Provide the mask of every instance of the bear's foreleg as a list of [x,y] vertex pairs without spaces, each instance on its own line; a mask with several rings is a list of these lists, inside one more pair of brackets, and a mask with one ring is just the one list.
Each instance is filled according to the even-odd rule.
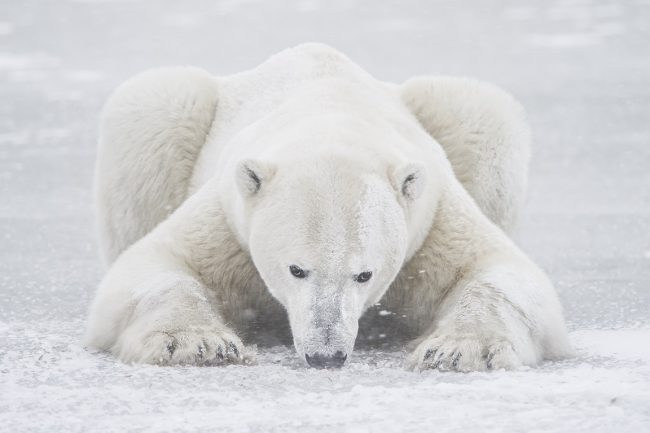
[[[129,248],[115,261],[102,281],[90,310],[86,339],[87,344],[109,351],[123,361],[166,365],[177,364],[212,365],[243,362],[245,358],[242,342],[225,324],[217,308],[214,290],[208,290],[193,261],[192,251],[196,250],[197,239],[227,249],[221,236],[230,236],[220,211],[214,204],[218,202],[211,189],[207,187],[185,202],[171,217]],[[228,250],[222,254],[228,256]]]
[[111,350],[118,358],[126,362],[139,362],[166,365],[174,364],[215,365],[240,362],[242,358],[242,344],[238,337],[225,326],[208,301],[206,290],[197,280],[187,275],[172,273],[159,273],[138,296],[129,323],[122,332]]
[[549,283],[543,275],[525,266],[523,271],[516,266],[500,265],[481,270],[457,283],[450,291],[440,305],[435,323],[410,357],[409,366],[415,370],[434,369],[445,371],[481,371],[504,368],[511,369],[524,365],[535,365],[543,359],[566,355],[570,350],[560,306]]
[[101,285],[96,299],[92,306],[86,340],[88,344],[107,350],[124,362],[136,362],[166,365],[180,364],[201,365],[217,365],[244,361],[242,341],[226,327],[209,300],[209,293],[196,277],[172,256],[164,252],[149,239],[145,238],[126,251],[111,268]]

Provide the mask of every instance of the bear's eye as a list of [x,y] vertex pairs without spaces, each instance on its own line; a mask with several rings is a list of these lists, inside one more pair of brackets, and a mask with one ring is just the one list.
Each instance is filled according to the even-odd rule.
[[306,278],[308,274],[308,272],[295,265],[290,265],[289,269],[292,275],[297,278]]
[[355,281],[359,283],[364,283],[368,281],[372,276],[372,272],[370,271],[366,271],[359,274],[354,277]]

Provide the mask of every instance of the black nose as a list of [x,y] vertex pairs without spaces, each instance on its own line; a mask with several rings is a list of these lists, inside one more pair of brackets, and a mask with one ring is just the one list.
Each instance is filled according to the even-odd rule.
[[341,368],[344,364],[347,358],[347,355],[340,351],[338,351],[332,355],[325,355],[318,353],[311,355],[305,355],[306,360],[310,367],[319,368],[319,369],[326,368]]

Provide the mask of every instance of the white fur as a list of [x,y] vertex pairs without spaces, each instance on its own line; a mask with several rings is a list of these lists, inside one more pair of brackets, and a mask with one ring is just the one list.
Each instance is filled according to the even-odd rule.
[[[97,203],[104,256],[111,265],[91,308],[86,342],[112,352],[122,360],[158,363],[214,364],[245,361],[247,352],[237,334],[246,339],[261,331],[285,329],[287,315],[298,356],[351,354],[362,313],[378,301],[403,318],[405,326],[422,337],[408,362],[414,369],[433,368],[464,371],[532,365],[571,353],[559,302],[549,281],[503,232],[513,228],[525,194],[530,137],[521,107],[510,96],[493,86],[466,79],[419,77],[399,86],[375,80],[340,53],[320,44],[307,44],[281,52],[253,70],[225,77],[215,77],[194,68],[151,70],[128,81],[117,90],[105,107],[97,168]],[[296,278],[288,271],[291,264],[308,271],[305,279]],[[356,276],[371,270],[371,280],[357,283]]]

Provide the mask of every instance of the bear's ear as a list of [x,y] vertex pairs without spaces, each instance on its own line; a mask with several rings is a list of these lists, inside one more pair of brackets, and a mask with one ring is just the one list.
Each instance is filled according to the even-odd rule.
[[275,172],[275,167],[269,164],[262,163],[251,159],[247,159],[239,162],[236,173],[236,183],[241,194],[245,197],[251,196],[257,194],[273,176]]
[[426,172],[424,164],[415,161],[411,162],[407,162],[392,168],[390,172],[390,176],[392,184],[398,194],[408,202],[414,201],[418,199],[424,189],[426,181]]

